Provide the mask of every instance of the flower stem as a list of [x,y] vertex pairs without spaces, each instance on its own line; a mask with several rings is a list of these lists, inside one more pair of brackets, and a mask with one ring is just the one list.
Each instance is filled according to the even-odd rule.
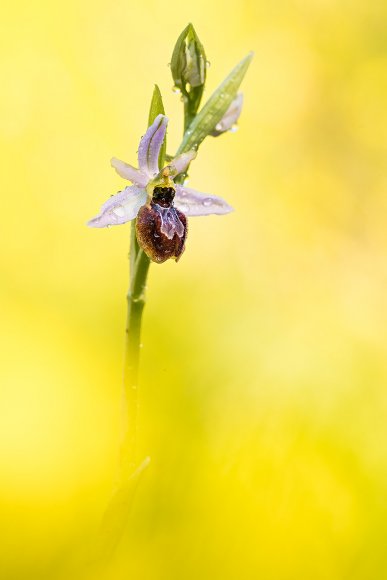
[[138,376],[141,340],[141,330],[142,316],[145,303],[145,297],[146,283],[150,260],[139,246],[136,238],[135,223],[133,222],[131,228],[131,239],[129,256],[130,268],[130,277],[129,290],[127,296],[127,308],[126,331],[123,380],[123,427],[121,451],[121,478],[124,482],[136,470],[136,449],[138,402]]

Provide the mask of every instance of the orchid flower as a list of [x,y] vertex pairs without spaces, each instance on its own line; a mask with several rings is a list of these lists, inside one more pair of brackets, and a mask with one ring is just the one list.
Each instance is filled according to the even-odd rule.
[[179,259],[183,252],[187,231],[187,217],[229,213],[233,208],[218,196],[203,193],[174,182],[174,178],[186,171],[190,163],[196,156],[196,151],[192,150],[178,155],[164,168],[159,168],[159,155],[166,133],[168,118],[160,113],[140,141],[138,152],[138,169],[116,158],[111,159],[111,164],[120,176],[134,183],[113,196],[102,206],[100,214],[88,222],[88,226],[100,228],[123,224],[137,217],[136,228],[138,242],[148,256],[154,261],[160,263],[169,258]]

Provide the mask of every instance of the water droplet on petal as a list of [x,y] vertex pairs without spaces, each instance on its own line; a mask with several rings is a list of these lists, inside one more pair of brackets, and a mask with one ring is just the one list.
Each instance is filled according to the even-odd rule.
[[234,124],[229,130],[230,133],[234,133],[238,131],[239,128],[237,124]]
[[124,217],[126,212],[125,213],[125,208],[122,206],[118,206],[112,210],[112,213],[119,217]]
[[180,94],[181,92],[180,88],[175,85],[172,88],[172,92],[176,94]]

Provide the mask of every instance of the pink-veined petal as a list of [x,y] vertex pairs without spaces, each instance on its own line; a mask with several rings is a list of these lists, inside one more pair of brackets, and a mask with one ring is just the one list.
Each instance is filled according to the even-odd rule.
[[144,172],[148,177],[152,177],[159,172],[158,160],[161,147],[165,137],[168,119],[165,115],[158,115],[152,125],[148,129],[143,137],[141,138],[138,151],[138,159],[140,171]]
[[121,177],[125,179],[130,181],[141,188],[146,187],[148,180],[147,176],[139,170],[124,162],[114,157],[111,160],[111,165]]
[[125,187],[124,190],[110,197],[102,206],[100,214],[88,222],[87,226],[100,228],[115,225],[119,225],[128,222],[136,217],[140,208],[146,203],[147,198],[147,194],[145,190],[135,186]]
[[190,188],[185,187],[181,185],[176,185],[176,189],[175,206],[183,213],[187,216],[202,216],[214,214],[222,215],[233,211],[233,208],[222,198],[214,195],[202,193]]
[[192,150],[181,154],[176,157],[171,161],[170,166],[172,171],[172,175],[177,175],[183,173],[187,168],[193,159],[196,157],[197,153],[195,150]]

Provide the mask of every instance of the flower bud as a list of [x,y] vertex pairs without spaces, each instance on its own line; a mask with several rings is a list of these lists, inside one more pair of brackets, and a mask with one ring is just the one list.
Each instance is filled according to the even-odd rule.
[[206,54],[193,26],[190,23],[183,31],[176,42],[171,61],[171,70],[175,87],[182,94],[185,110],[185,127],[186,129],[198,110],[203,92],[206,79]]
[[242,110],[243,102],[243,94],[239,93],[232,103],[219,123],[218,122],[214,130],[210,134],[215,137],[220,135],[227,131],[232,130],[235,126],[240,116]]
[[171,70],[175,85],[183,92],[187,92],[187,84],[194,88],[204,85],[206,77],[206,56],[203,46],[200,41],[192,24],[189,24],[181,34],[176,43],[173,53],[171,63]]

